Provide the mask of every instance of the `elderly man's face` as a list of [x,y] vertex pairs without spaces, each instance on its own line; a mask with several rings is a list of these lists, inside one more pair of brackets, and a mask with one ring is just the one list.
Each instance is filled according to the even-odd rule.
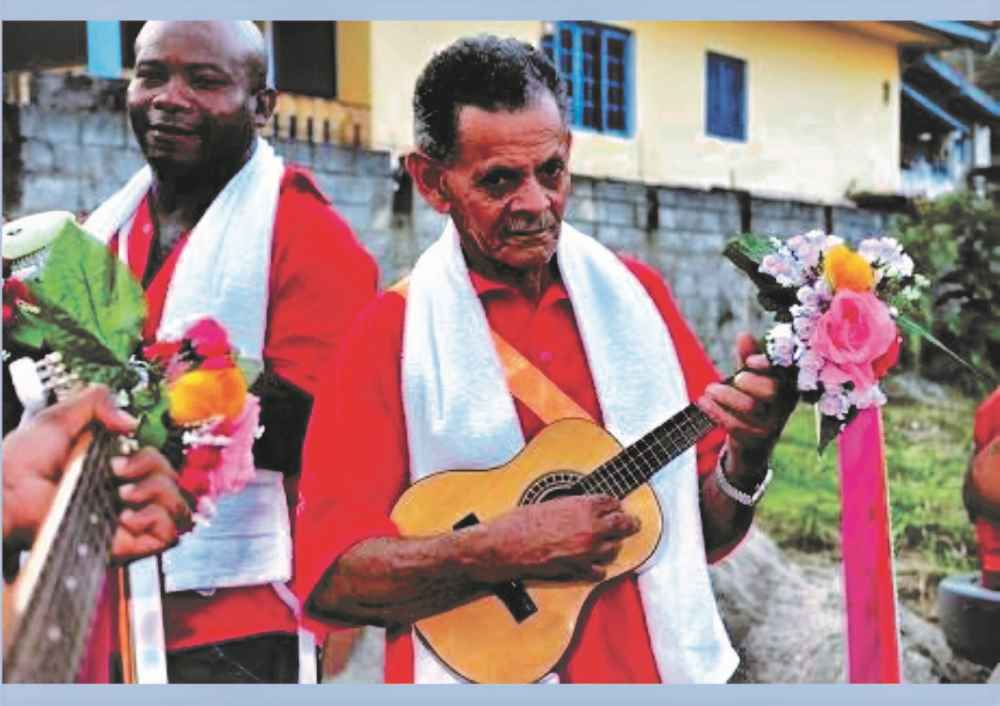
[[143,29],[137,49],[135,73],[127,92],[128,112],[140,147],[155,171],[177,175],[237,161],[247,152],[254,134],[255,98],[251,90],[246,47],[232,29],[221,23],[165,22]]
[[545,267],[555,252],[570,183],[569,170],[570,134],[561,119],[555,100],[546,92],[521,110],[492,112],[471,106],[462,107],[458,117],[458,156],[444,171],[443,184],[448,195],[449,212],[462,236],[465,249],[502,265],[523,271]]

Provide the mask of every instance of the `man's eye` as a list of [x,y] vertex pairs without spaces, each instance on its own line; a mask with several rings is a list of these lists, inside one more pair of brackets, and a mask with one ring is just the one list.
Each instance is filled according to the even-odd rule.
[[148,70],[141,70],[136,73],[136,78],[140,80],[145,84],[155,83],[164,81],[165,77],[159,72]]
[[512,184],[515,178],[513,175],[501,172],[491,173],[486,175],[480,180],[480,184],[485,187],[491,189],[498,189],[503,188]]
[[198,88],[213,88],[221,86],[225,83],[223,80],[212,77],[194,77],[192,80],[192,85]]
[[562,174],[564,169],[564,164],[561,162],[553,162],[543,165],[542,172],[546,177],[555,178]]

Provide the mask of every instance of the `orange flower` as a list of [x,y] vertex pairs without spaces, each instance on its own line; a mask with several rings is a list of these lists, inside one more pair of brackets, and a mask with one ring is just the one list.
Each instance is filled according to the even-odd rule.
[[247,393],[246,382],[240,370],[234,366],[220,369],[190,371],[178,378],[168,389],[169,405],[169,412],[175,423],[185,425],[203,422],[213,417],[221,416],[228,420],[236,419],[242,413]]
[[874,273],[869,263],[861,256],[851,250],[846,246],[841,244],[833,247],[824,254],[824,275],[835,290],[846,289],[861,293],[871,291],[874,285]]

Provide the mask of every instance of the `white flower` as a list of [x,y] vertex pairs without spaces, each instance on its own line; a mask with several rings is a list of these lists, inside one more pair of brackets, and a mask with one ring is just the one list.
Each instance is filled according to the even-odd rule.
[[884,405],[887,400],[884,394],[876,383],[870,387],[864,390],[856,390],[849,393],[848,398],[850,404],[860,409],[865,409],[871,407],[878,407]]
[[913,274],[913,260],[903,252],[902,246],[895,239],[884,237],[876,239],[866,239],[859,245],[858,253],[876,268],[877,279],[887,276],[891,278],[907,277]]
[[817,353],[806,347],[798,362],[800,369],[806,369],[818,375],[824,364],[824,360]]
[[823,415],[843,419],[845,418],[850,409],[850,403],[846,394],[838,388],[836,389],[827,389],[818,402],[818,408]]
[[797,386],[799,391],[809,391],[816,390],[818,386],[818,375],[816,370],[802,367],[800,365],[797,381]]
[[803,283],[803,274],[800,265],[786,248],[781,248],[778,252],[764,257],[759,267],[759,271],[775,278],[779,284],[786,287],[799,286]]
[[843,239],[838,236],[830,234],[825,236],[823,244],[822,249],[824,253],[830,249],[834,247],[843,243]]
[[785,322],[776,325],[767,333],[766,340],[768,357],[774,364],[784,367],[788,367],[794,364],[797,341],[791,326]]
[[805,269],[811,269],[818,266],[822,252],[822,246],[825,239],[825,234],[817,230],[801,235],[794,236],[787,241],[787,246],[792,253]]

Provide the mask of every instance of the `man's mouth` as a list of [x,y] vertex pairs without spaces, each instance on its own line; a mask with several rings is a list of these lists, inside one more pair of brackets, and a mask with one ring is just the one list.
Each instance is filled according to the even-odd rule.
[[193,136],[197,134],[195,130],[175,125],[162,123],[155,123],[149,125],[149,131],[166,135],[187,136]]
[[507,229],[507,234],[512,237],[533,237],[542,235],[552,230],[553,226],[548,224],[547,226],[531,229]]

